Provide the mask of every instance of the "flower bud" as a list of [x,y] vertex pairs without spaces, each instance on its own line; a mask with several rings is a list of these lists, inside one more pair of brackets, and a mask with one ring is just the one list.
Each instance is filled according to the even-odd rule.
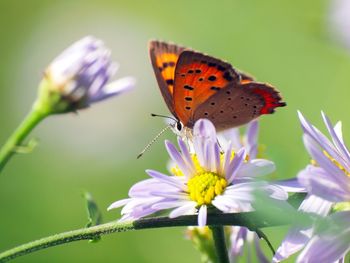
[[55,58],[45,71],[45,75],[40,85],[39,96],[35,106],[49,113],[63,113],[73,111],[87,107],[91,104],[119,94],[132,88],[136,81],[131,77],[126,77],[108,84],[107,83],[116,72],[118,67],[117,64],[112,62],[110,50],[105,47],[102,41],[91,36],[87,36],[72,45],[62,52],[59,56]]

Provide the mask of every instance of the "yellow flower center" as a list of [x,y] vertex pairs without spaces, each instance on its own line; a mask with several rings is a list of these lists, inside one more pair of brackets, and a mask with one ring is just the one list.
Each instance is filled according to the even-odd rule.
[[337,212],[340,211],[350,211],[350,202],[339,202],[341,203],[336,203],[333,207],[333,211]]
[[191,200],[196,201],[199,206],[203,204],[211,204],[212,200],[218,195],[222,194],[227,185],[227,181],[224,178],[217,174],[212,172],[205,172],[195,176],[188,181],[188,189]]
[[[194,165],[195,170],[197,174],[203,173],[206,172],[204,168],[202,167],[201,166],[196,154],[191,154],[191,158]],[[174,176],[182,176],[184,175],[182,171],[180,170],[178,166],[172,166],[170,170]],[[223,163],[224,159],[224,155],[222,152],[220,155],[220,163]],[[231,160],[233,160],[235,153],[233,150],[230,159]],[[246,161],[250,160],[247,154]]]
[[[195,170],[197,174],[204,173],[205,171],[203,167],[201,167],[201,166],[198,159],[196,154],[192,154],[191,157],[192,160],[194,165]],[[175,166],[171,168],[171,172],[176,176],[184,176],[183,172],[180,170],[178,166]]]
[[[188,190],[191,200],[197,202],[198,206],[205,204],[209,205],[216,196],[222,194],[227,186],[227,182],[223,175],[220,175],[216,173],[207,171],[201,166],[196,154],[192,154],[191,156],[195,169],[195,173],[192,178],[187,182]],[[178,165],[171,168],[172,175],[173,174],[176,176],[184,176],[183,172],[179,169]],[[222,164],[224,161],[224,154],[220,154],[220,163]],[[232,151],[231,160],[235,157],[235,151]]]

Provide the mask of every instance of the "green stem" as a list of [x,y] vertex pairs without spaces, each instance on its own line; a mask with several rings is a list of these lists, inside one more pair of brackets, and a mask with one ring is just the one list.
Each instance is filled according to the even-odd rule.
[[[21,245],[12,249],[6,251],[0,254],[0,262],[5,262],[15,258],[21,256],[40,250],[55,246],[80,240],[88,240],[97,239],[102,235],[133,230],[168,227],[189,226],[197,226],[197,215],[190,215],[171,219],[167,217],[162,217],[141,219],[131,222],[111,222],[88,228],[84,228],[58,234],[47,237]],[[244,226],[250,229],[255,229],[265,227],[276,226],[291,223],[292,220],[289,216],[288,219],[281,217],[284,219],[273,217],[267,217],[261,220],[259,212],[248,212],[246,213],[222,214],[213,214],[208,216],[207,225],[212,226],[233,225]]]
[[212,232],[213,236],[214,243],[216,251],[218,262],[219,263],[229,263],[229,258],[226,243],[225,235],[223,226],[211,226],[210,228]]
[[0,152],[0,173],[10,159],[16,151],[16,147],[20,146],[20,145],[26,137],[36,126],[39,122],[45,118],[49,114],[45,111],[43,111],[36,107],[34,107],[19,126],[8,139],[1,149]]

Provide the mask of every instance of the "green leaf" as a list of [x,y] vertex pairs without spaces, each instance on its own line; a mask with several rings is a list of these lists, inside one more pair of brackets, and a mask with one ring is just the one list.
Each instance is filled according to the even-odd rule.
[[26,154],[30,153],[35,149],[38,144],[38,140],[34,138],[33,138],[29,140],[27,144],[18,146],[15,146],[13,150],[15,152],[18,154]]
[[[102,215],[97,205],[92,196],[89,192],[85,192],[84,195],[84,197],[86,201],[86,208],[88,219],[88,221],[85,227],[90,227],[98,225],[102,223]],[[89,241],[91,242],[96,242],[100,240],[102,238],[99,236],[91,240]]]

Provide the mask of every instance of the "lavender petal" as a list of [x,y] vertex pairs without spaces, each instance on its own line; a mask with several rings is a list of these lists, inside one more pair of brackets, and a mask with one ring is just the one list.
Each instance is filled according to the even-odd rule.
[[257,140],[259,129],[258,121],[254,120],[249,123],[247,127],[247,133],[246,131],[247,137],[246,136],[247,146],[247,152],[250,158],[251,159],[255,159],[257,155]]
[[[348,164],[350,161],[350,154],[347,148],[338,136],[333,127],[329,119],[324,113],[325,112],[321,112],[322,116],[327,128],[330,135],[334,144],[338,150],[344,158],[345,159],[345,163]],[[350,168],[348,165],[346,168]]]
[[189,167],[191,173],[194,173],[195,170],[193,162],[189,151],[184,141],[179,136],[178,140],[178,144],[179,146],[184,159],[187,165],[187,167]]
[[247,163],[243,163],[236,176],[237,178],[242,177],[250,177],[263,176],[272,173],[276,168],[275,164],[271,161],[263,159],[254,159]]
[[305,146],[312,157],[328,174],[328,176],[332,178],[332,180],[340,184],[341,185],[342,185],[347,182],[345,180],[344,182],[345,176],[344,172],[331,161],[319,148],[316,143],[312,138],[307,135],[304,135],[304,142]]
[[166,148],[171,158],[177,165],[186,177],[190,177],[191,175],[191,168],[189,167],[188,166],[183,158],[174,145],[169,141],[165,141]]
[[282,180],[274,181],[273,181],[270,183],[278,186],[284,189],[285,191],[290,192],[296,193],[297,192],[306,192],[306,190],[304,186],[299,182],[297,178],[292,178],[290,179]]
[[227,170],[225,170],[225,176],[228,184],[232,183],[232,182],[236,175],[243,163],[245,156],[245,150],[243,147],[234,157],[234,159],[232,160],[227,168]]
[[150,175],[152,177],[156,179],[160,180],[177,188],[180,190],[185,190],[186,188],[186,187],[183,183],[176,179],[176,177],[172,176],[170,176],[166,175],[154,170],[146,170],[146,173]]
[[300,184],[305,186],[306,188],[311,194],[319,196],[331,202],[338,202],[345,201],[350,199],[350,178],[345,177],[341,179],[345,182],[341,184],[337,182],[330,176],[329,172],[327,172],[321,168],[309,165],[297,175]]

